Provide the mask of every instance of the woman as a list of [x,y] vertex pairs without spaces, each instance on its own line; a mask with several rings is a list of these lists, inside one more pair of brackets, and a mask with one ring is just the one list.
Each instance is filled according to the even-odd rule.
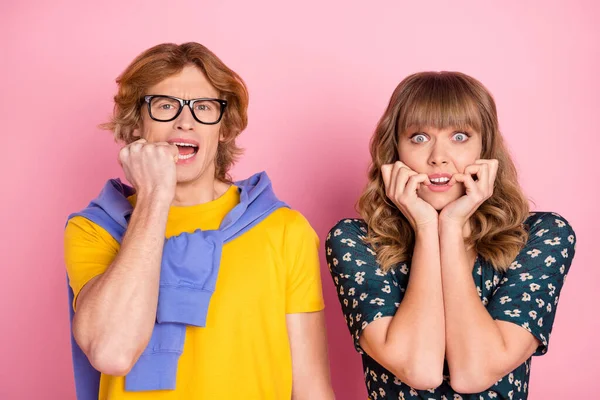
[[575,234],[564,218],[555,213],[529,212],[528,202],[517,182],[517,174],[499,130],[494,100],[482,84],[469,76],[453,72],[425,72],[409,76],[398,85],[371,141],[372,164],[369,173],[369,181],[357,205],[363,220],[349,219],[341,221],[331,230],[327,240],[327,259],[345,317],[357,350],[362,355],[367,390],[371,399],[527,399],[531,356],[546,353],[560,291],[574,255]]

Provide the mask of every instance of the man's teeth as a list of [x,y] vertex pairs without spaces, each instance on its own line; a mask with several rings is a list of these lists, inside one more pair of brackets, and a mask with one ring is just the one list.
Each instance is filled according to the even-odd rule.
[[442,177],[440,178],[434,178],[430,179],[431,182],[439,184],[443,184],[448,183],[450,179],[446,177]]
[[199,146],[189,143],[182,143],[174,142],[171,144],[177,145],[175,146],[188,147],[192,147],[196,148]]

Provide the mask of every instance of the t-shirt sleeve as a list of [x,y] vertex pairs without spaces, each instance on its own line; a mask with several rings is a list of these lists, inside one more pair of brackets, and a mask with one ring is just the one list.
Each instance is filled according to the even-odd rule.
[[369,323],[382,317],[394,316],[405,293],[395,278],[395,274],[408,274],[407,266],[403,263],[397,270],[393,269],[383,273],[376,260],[376,253],[363,240],[367,233],[364,221],[352,219],[342,220],[332,228],[328,235],[326,243],[326,256],[329,269],[335,285],[345,320],[353,339],[356,350],[362,355],[363,351],[359,344],[360,335]]
[[108,232],[96,224],[81,216],[76,216],[69,220],[65,229],[64,236],[64,256],[69,282],[74,294],[74,300],[73,307],[75,307],[77,297],[83,287],[93,278],[105,272],[114,259],[119,249],[119,244]]
[[287,268],[286,293],[286,314],[313,312],[324,310],[324,303],[321,283],[319,253],[319,240],[317,234],[306,219],[298,211],[289,211],[290,219],[285,228],[285,257],[284,261]]
[[556,213],[542,213],[531,224],[527,243],[511,265],[493,294],[488,310],[494,319],[511,322],[519,325],[531,332],[541,343],[534,355],[542,355],[547,352],[550,336],[561,291],[574,256],[576,238],[573,230],[566,220]]

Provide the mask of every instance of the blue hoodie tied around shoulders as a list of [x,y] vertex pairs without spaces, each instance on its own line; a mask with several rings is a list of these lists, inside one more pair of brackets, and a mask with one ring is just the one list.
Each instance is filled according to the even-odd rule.
[[[247,179],[235,183],[240,193],[240,202],[225,217],[218,230],[203,231],[199,229],[192,233],[183,233],[165,240],[161,266],[157,318],[149,344],[125,379],[125,390],[132,391],[175,389],[178,360],[183,350],[187,325],[204,327],[211,297],[214,291],[219,269],[223,244],[236,238],[252,228],[277,209],[288,206],[276,198],[271,183],[266,173],[260,172]],[[102,227],[121,244],[133,209],[127,198],[136,192],[133,188],[121,183],[119,179],[111,179],[106,184],[99,195],[83,210],[68,217],[81,216]],[[72,346],[77,396],[79,400],[97,399],[100,374],[91,367],[87,359],[72,337]],[[69,287],[71,323],[73,315],[72,302],[73,294]]]

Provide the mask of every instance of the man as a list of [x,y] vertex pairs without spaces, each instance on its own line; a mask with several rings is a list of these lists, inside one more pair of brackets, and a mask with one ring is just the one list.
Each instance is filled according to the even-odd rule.
[[[125,144],[118,157],[131,188],[111,179],[100,194],[86,209],[71,216],[65,230],[65,255],[75,314],[72,323],[74,339],[93,367],[101,373],[98,394],[99,399],[333,399],[330,385],[316,234],[302,215],[286,207],[273,193],[268,177],[262,173],[234,184],[227,173],[241,152],[234,141],[247,124],[248,93],[242,79],[205,47],[195,42],[180,45],[162,44],[143,52],[119,77],[113,120],[104,126]],[[84,390],[78,381],[78,396]]]

